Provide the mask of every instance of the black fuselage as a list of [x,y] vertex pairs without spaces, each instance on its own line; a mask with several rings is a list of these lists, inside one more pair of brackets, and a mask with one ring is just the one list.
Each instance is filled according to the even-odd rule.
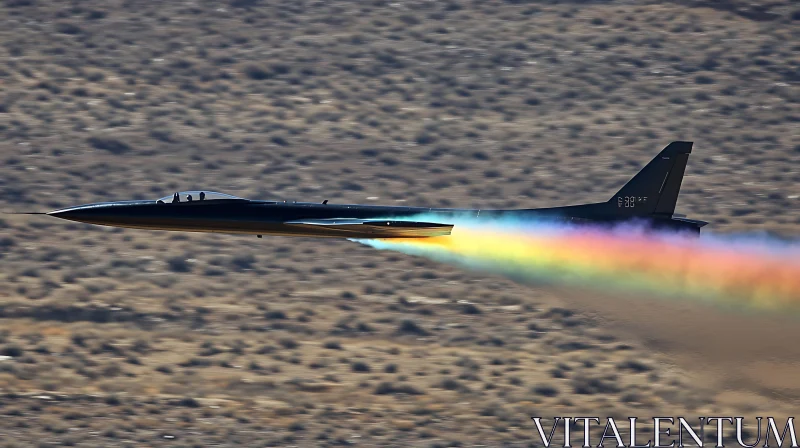
[[454,209],[361,205],[249,200],[221,193],[204,191],[183,192],[155,201],[132,201],[92,204],[53,211],[49,215],[80,222],[121,227],[181,231],[352,238],[381,238],[424,237],[448,235],[459,217],[485,219],[504,217],[522,220],[548,219],[577,224],[614,225],[623,222],[636,221],[657,229],[684,230],[698,234],[706,222],[687,219],[674,213],[682,178],[692,146],[691,142],[676,141],[669,144],[607,202],[562,207],[512,210]]
[[[75,221],[93,224],[141,229],[242,234],[325,237],[368,238],[376,237],[373,233],[363,234],[356,230],[341,231],[341,229],[323,225],[299,225],[298,221],[304,223],[331,220],[398,220],[402,221],[423,218],[428,221],[445,224],[459,218],[475,218],[480,219],[513,218],[523,220],[545,219],[563,221],[579,224],[613,224],[628,221],[631,217],[616,215],[604,204],[594,204],[540,209],[494,210],[436,208],[310,203],[304,202],[264,201],[240,199],[213,200],[170,203],[157,203],[153,201],[130,201],[90,204],[58,210],[48,213],[52,216]],[[693,224],[667,218],[642,220],[654,227],[681,229],[700,228]],[[383,237],[401,237],[389,235]]]

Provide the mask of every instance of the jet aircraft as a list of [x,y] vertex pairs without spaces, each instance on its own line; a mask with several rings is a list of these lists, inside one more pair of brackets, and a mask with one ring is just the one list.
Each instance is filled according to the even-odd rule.
[[674,212],[687,161],[692,148],[693,142],[676,141],[667,146],[607,202],[536,209],[463,209],[335,204],[326,201],[319,203],[287,201],[251,200],[212,191],[185,191],[159,199],[96,203],[65,208],[45,213],[58,218],[90,224],[141,229],[239,234],[272,235],[361,239],[415,238],[449,235],[458,217],[485,219],[508,217],[524,220],[549,219],[581,225],[613,225],[633,220],[644,222],[652,228],[685,231],[698,235],[706,222],[689,219]]

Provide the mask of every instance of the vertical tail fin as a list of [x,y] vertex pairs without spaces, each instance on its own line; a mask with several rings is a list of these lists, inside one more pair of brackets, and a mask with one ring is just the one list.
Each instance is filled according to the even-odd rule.
[[609,204],[621,214],[633,216],[652,215],[671,217],[674,212],[687,162],[693,146],[693,142],[677,141],[671,143],[612,197]]

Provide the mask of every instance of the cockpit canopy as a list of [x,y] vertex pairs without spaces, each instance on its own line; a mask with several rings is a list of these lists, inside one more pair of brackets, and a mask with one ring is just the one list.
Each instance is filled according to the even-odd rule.
[[226,199],[243,199],[236,196],[212,191],[192,190],[194,191],[188,191],[178,192],[172,195],[161,198],[157,200],[157,203],[190,202],[191,201],[202,201]]

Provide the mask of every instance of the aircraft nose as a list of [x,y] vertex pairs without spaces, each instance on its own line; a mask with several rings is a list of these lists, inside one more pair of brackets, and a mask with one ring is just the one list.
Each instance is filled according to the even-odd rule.
[[76,206],[52,211],[47,213],[50,216],[73,221],[82,222],[86,222],[90,220],[95,220],[103,214],[102,207],[90,206]]
[[91,224],[108,225],[114,225],[119,224],[128,218],[132,208],[129,204],[113,203],[97,203],[70,207],[49,212],[48,215],[67,220]]

